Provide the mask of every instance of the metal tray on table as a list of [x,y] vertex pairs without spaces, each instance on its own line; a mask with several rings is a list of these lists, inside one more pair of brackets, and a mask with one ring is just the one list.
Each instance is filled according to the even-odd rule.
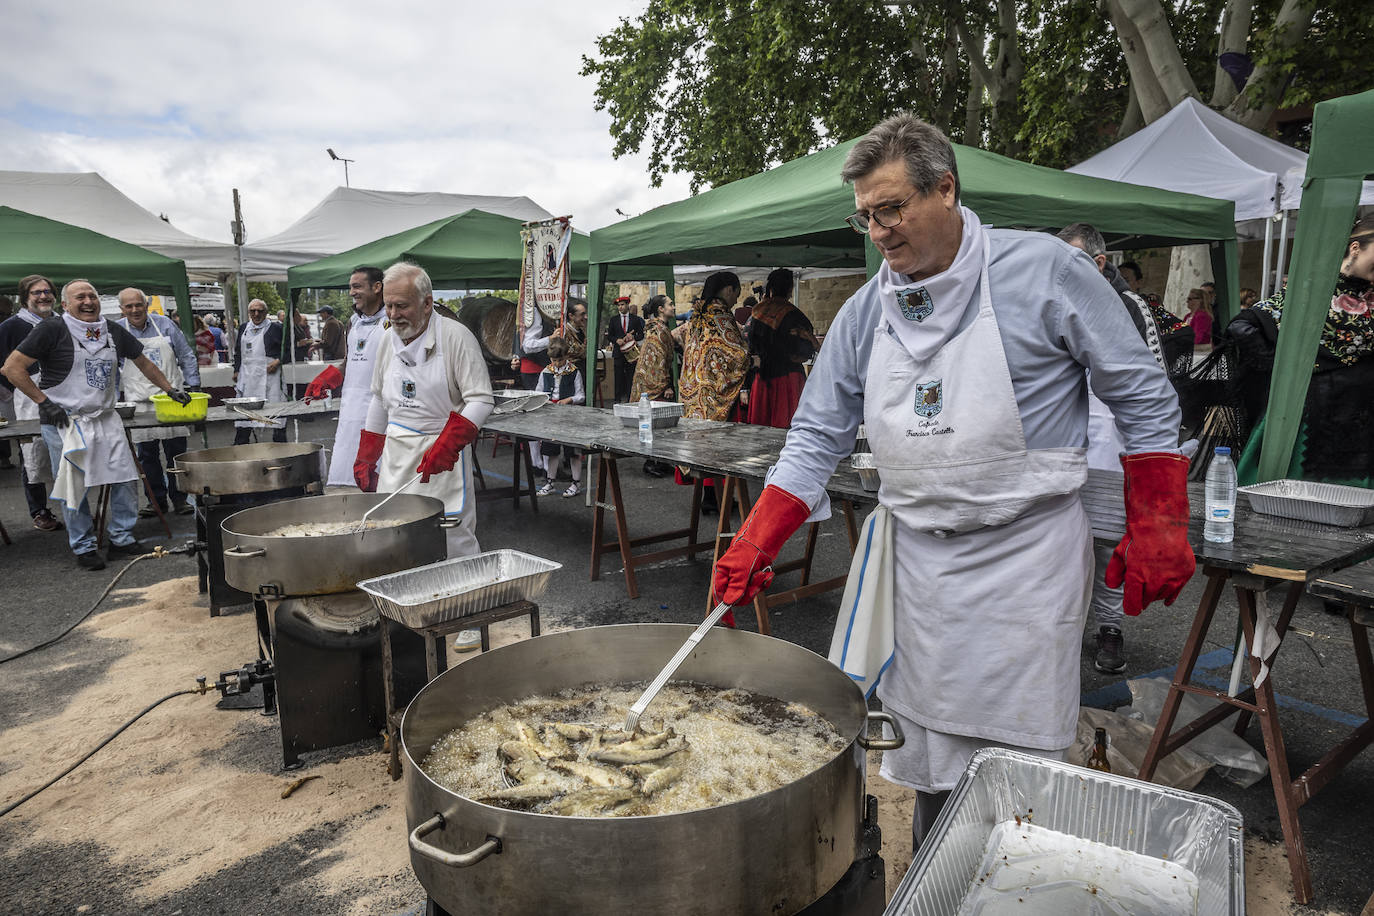
[[1344,527],[1359,527],[1374,524],[1374,490],[1322,482],[1285,479],[1281,479],[1239,488],[1238,492],[1246,494],[1253,510],[1259,513]]
[[545,591],[552,573],[562,568],[562,564],[510,549],[501,549],[461,558],[451,559],[358,582],[358,588],[368,593],[381,614],[414,629],[447,622],[520,600],[534,600]]
[[[685,411],[685,403],[679,402],[651,400],[651,426],[655,429],[675,427]],[[615,415],[624,427],[637,428],[639,424],[639,406],[637,402],[615,403],[613,410]]]
[[1197,916],[1241,916],[1245,913],[1242,817],[1232,806],[1208,797],[991,746],[976,752],[889,904],[885,916],[950,916],[965,912],[1013,912],[1024,914],[1188,913]]

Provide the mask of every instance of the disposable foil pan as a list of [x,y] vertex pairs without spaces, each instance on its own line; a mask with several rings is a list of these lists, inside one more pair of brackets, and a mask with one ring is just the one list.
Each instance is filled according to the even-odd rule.
[[[1195,913],[1202,916],[1245,913],[1242,820],[1236,808],[1208,797],[999,748],[986,748],[975,754],[885,912],[890,916],[950,916],[958,912],[971,887],[981,876],[993,831],[1001,824],[1033,824],[1077,839],[1088,840],[1186,868],[1199,879]],[[1042,912],[1028,893],[1017,912]],[[1099,912],[1085,905],[1079,912]]]
[[[680,402],[662,401],[651,401],[652,427],[656,429],[676,426],[684,411],[684,404]],[[614,413],[620,419],[623,426],[634,428],[639,425],[639,407],[637,402],[614,404]]]
[[856,453],[851,456],[851,465],[859,475],[864,490],[868,492],[877,492],[880,488],[881,481],[879,472],[876,468],[873,455],[869,453]]
[[432,626],[520,600],[533,600],[544,592],[551,576],[562,564],[510,549],[502,549],[461,558],[452,559],[361,581],[357,587],[369,594],[380,613],[411,628]]
[[1246,494],[1254,512],[1345,527],[1359,527],[1374,523],[1374,490],[1322,482],[1282,479],[1239,488],[1238,492]]

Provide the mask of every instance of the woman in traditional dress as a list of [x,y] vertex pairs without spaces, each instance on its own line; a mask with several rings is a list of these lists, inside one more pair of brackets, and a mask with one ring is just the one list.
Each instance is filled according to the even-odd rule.
[[768,274],[764,297],[753,310],[749,342],[756,366],[749,397],[748,420],[751,424],[787,428],[797,407],[805,379],[804,363],[813,357],[819,348],[810,319],[789,301],[793,287],[793,276],[791,270],[779,269]]
[[668,320],[671,316],[673,303],[666,295],[655,295],[648,300],[644,341],[640,345],[640,353],[636,366],[630,401],[635,404],[646,392],[651,400],[673,400],[672,363],[674,348],[671,332],[668,327]]
[[693,310],[684,333],[684,355],[680,383],[685,417],[724,421],[737,419],[743,386],[750,363],[749,349],[731,312],[741,293],[740,279],[733,272],[719,272],[708,277],[704,285],[701,304]]
[[[1325,321],[1287,477],[1371,487],[1374,483],[1374,382],[1374,218],[1367,217],[1356,222],[1350,234]],[[1276,344],[1283,323],[1286,289],[1279,289],[1273,296],[1241,312],[1227,327],[1227,335],[1236,343],[1247,405],[1253,417],[1265,411]],[[1241,483],[1255,483],[1265,425],[1262,419],[1256,426],[1237,466]]]

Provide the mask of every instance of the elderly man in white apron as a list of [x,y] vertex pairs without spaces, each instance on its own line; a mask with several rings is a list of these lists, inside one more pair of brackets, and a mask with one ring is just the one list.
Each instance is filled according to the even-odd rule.
[[[123,316],[118,323],[141,341],[144,353],[174,386],[196,388],[200,385],[199,369],[195,352],[180,329],[166,316],[148,312],[148,299],[140,289],[126,288],[120,292],[118,299]],[[158,509],[166,512],[169,508],[180,515],[189,514],[192,508],[177,486],[175,476],[164,473],[163,458],[171,466],[175,458],[186,451],[190,429],[184,425],[130,429],[130,437],[135,446],[136,456]],[[136,365],[126,360],[121,366],[121,383],[126,401],[147,401],[161,389],[140,371]],[[141,517],[150,517],[156,514],[152,505],[139,512]]]
[[[22,278],[17,287],[20,308],[18,312],[0,323],[0,364],[4,361],[42,320],[52,316],[58,290],[47,277],[35,274]],[[47,532],[61,531],[64,527],[47,506],[47,486],[53,482],[46,445],[38,438],[20,443],[21,475],[27,506],[35,528]],[[16,421],[39,420],[38,405],[5,380],[1,387],[12,395],[10,402]]]
[[[115,412],[118,360],[129,359],[162,390],[183,404],[191,398],[171,385],[155,364],[143,353],[142,344],[120,325],[102,318],[99,295],[89,281],[73,280],[63,290],[65,314],[42,321],[6,360],[4,374],[16,388],[38,404],[41,430],[56,476],[52,498],[63,503],[69,543],[82,569],[101,569],[105,564],[99,552],[88,499],[92,487],[110,486],[109,524],[110,556],[135,555],[144,550],[131,531],[137,520],[137,472],[121,421]],[[41,372],[36,385],[28,373],[35,361]]]
[[373,375],[373,398],[355,459],[355,482],[363,491],[391,492],[410,483],[406,492],[437,497],[444,503],[446,519],[457,524],[447,530],[449,558],[478,554],[470,446],[494,406],[490,378],[476,338],[463,324],[434,315],[431,284],[427,273],[415,265],[403,262],[391,266],[384,275],[384,302],[391,327],[383,334]]
[[331,366],[323,370],[307,387],[304,398],[307,402],[325,398],[335,391],[341,391],[340,410],[327,481],[330,486],[352,486],[356,483],[353,468],[356,459],[360,435],[372,402],[372,380],[377,351],[386,329],[383,307],[383,274],[379,268],[366,266],[355,269],[350,276],[349,289],[355,312],[349,326],[343,372]]
[[770,562],[801,523],[829,516],[825,485],[863,423],[881,479],[879,512],[891,526],[891,557],[860,550],[850,580],[891,570],[891,627],[848,618],[857,608],[842,607],[835,644],[857,631],[890,634],[886,651],[853,652],[865,664],[841,666],[870,693],[881,675],[879,696],[907,735],[904,747],[884,754],[883,776],[919,791],[912,831],[919,843],[976,749],[994,744],[1061,758],[1074,740],[1079,702],[1079,651],[1092,569],[1091,533],[1078,491],[1086,478],[1087,383],[1113,410],[1125,440],[1127,534],[1117,549],[1108,581],[1125,579],[1128,613],[1160,598],[1171,603],[1195,569],[1187,539],[1186,460],[1176,451],[1179,414],[1172,389],[1105,282],[1088,260],[1049,235],[983,228],[974,212],[960,206],[954,153],[943,133],[908,114],[881,123],[851,150],[842,175],[855,186],[854,228],[867,232],[886,262],[839,312],[828,333],[769,483],[713,574],[716,596],[741,605],[772,580]]
[[[266,305],[261,299],[253,299],[248,306],[248,322],[241,327],[234,358],[236,396],[242,397],[263,398],[266,403],[280,403],[287,400],[282,382],[281,361],[282,328],[280,324],[269,319]],[[235,422],[236,429],[234,445],[248,444],[254,429],[273,429],[272,442],[286,442],[286,419],[276,419],[266,423],[244,419]]]

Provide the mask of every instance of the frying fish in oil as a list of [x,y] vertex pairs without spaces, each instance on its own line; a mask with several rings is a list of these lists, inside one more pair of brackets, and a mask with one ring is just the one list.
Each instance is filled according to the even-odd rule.
[[427,774],[449,790],[483,803],[562,816],[635,816],[678,813],[736,801],[786,785],[826,763],[849,743],[824,719],[808,708],[737,689],[727,690],[683,683],[667,685],[654,702],[655,719],[642,718],[640,729],[629,735],[620,727],[629,706],[642,693],[643,684],[596,685],[542,697],[530,697],[480,715],[437,741],[422,765]]

